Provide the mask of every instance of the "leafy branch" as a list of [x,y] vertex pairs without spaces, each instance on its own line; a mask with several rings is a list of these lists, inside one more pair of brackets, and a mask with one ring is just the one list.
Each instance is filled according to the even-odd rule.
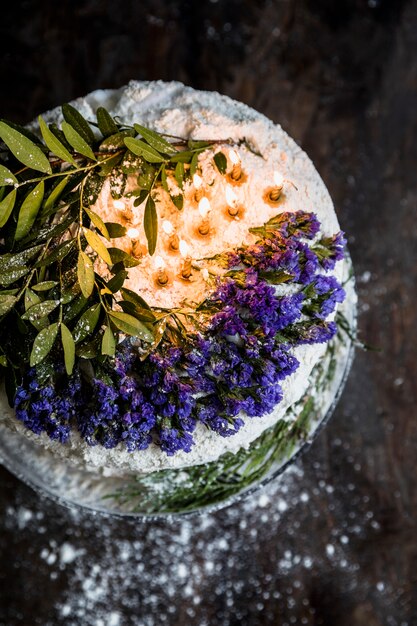
[[[102,107],[97,108],[96,121],[89,122],[69,103],[62,106],[63,121],[60,126],[38,117],[38,134],[6,120],[0,120],[0,285],[0,365],[6,369],[11,395],[22,367],[25,363],[53,371],[52,349],[61,350],[67,373],[71,374],[76,357],[104,359],[115,354],[119,334],[135,336],[141,344],[145,355],[161,340],[161,329],[166,317],[153,312],[139,296],[122,287],[130,269],[138,264],[137,260],[120,248],[108,244],[127,233],[120,223],[105,222],[91,207],[97,199],[105,180],[109,178],[114,198],[123,194],[129,173],[137,173],[138,187],[133,191],[135,206],[144,203],[144,229],[150,255],[155,251],[158,233],[157,198],[155,191],[158,185],[167,192],[178,209],[182,209],[184,182],[197,171],[199,154],[220,142],[177,138],[172,143],[164,136],[139,124],[128,126],[116,120]],[[107,281],[95,272],[95,260],[99,257],[107,265],[112,278]],[[170,190],[176,187],[180,190],[177,196]],[[177,185],[168,185],[170,177]]]

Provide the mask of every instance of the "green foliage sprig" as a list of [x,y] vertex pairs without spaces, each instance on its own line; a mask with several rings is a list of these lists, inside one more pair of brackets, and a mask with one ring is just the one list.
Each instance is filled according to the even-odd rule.
[[[129,268],[139,264],[136,259],[117,246],[110,247],[103,242],[124,236],[127,230],[118,223],[106,222],[91,208],[108,176],[113,197],[120,197],[125,193],[128,175],[137,175],[137,186],[132,192],[135,206],[145,203],[143,225],[150,255],[154,253],[158,237],[157,186],[163,187],[178,210],[182,210],[184,182],[197,171],[199,154],[221,141],[197,141],[162,135],[139,124],[126,125],[116,120],[102,106],[97,109],[95,122],[89,122],[69,103],[62,106],[63,121],[60,126],[38,117],[38,134],[5,120],[0,121],[0,277],[0,365],[6,368],[6,384],[11,395],[19,377],[21,363],[44,368],[46,377],[54,366],[50,353],[59,338],[67,373],[71,374],[76,357],[103,359],[115,353],[119,333],[135,336],[148,352],[160,339],[162,314],[152,311],[144,300],[123,287]],[[94,271],[94,261],[98,256],[108,265],[112,278],[106,281]],[[221,173],[225,171],[226,156],[218,151],[214,163]],[[168,177],[175,178],[180,194],[173,195],[168,184]],[[122,294],[116,309],[116,293]]]

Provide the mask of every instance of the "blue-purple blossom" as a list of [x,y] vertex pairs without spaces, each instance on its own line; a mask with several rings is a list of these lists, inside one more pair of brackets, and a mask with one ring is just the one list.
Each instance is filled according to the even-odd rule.
[[[300,365],[291,348],[297,345],[329,342],[336,332],[336,324],[325,320],[346,295],[335,277],[318,273],[332,268],[343,257],[346,240],[341,232],[313,243],[320,226],[315,214],[299,211],[280,214],[257,231],[261,236],[255,243],[224,255],[222,266],[231,270],[222,278],[218,278],[215,288],[205,302],[206,322],[188,334],[178,345],[165,337],[145,360],[141,360],[129,339],[118,345],[116,357],[96,364],[94,378],[86,378],[78,362],[72,375],[67,377],[60,367],[47,383],[38,379],[36,368],[29,368],[16,392],[15,405],[17,418],[36,434],[46,433],[50,438],[65,443],[75,428],[88,444],[112,448],[120,444],[130,452],[146,449],[149,445],[158,445],[169,457],[180,451],[189,452],[194,444],[193,434],[198,421],[225,438],[232,436],[244,425],[245,421],[271,412],[282,399],[281,382],[295,372]],[[291,289],[277,291],[276,285],[291,285]]]

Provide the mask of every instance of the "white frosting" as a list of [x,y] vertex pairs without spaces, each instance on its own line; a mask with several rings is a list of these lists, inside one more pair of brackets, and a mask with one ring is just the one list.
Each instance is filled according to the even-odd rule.
[[[261,225],[279,211],[263,200],[263,191],[272,185],[272,172],[278,168],[287,180],[284,199],[278,210],[292,211],[301,210],[315,212],[322,225],[321,232],[328,235],[336,232],[340,229],[331,199],[323,182],[310,159],[279,125],[274,124],[264,116],[243,104],[215,92],[196,91],[177,82],[132,82],[119,90],[98,90],[71,103],[88,119],[94,119],[97,106],[105,106],[113,116],[129,124],[137,122],[163,133],[196,139],[231,139],[237,142],[245,138],[254,149],[263,155],[264,161],[242,146],[239,149],[243,169],[248,176],[248,183],[234,189],[243,205],[248,208],[241,222],[227,221],[213,211],[214,231],[220,231],[221,236],[208,237],[204,250],[204,257],[222,251],[225,242],[232,248],[247,240],[247,227]],[[300,362],[300,368],[283,382],[284,397],[273,412],[260,418],[247,418],[244,426],[233,437],[223,438],[199,423],[194,434],[195,444],[190,453],[180,452],[170,457],[153,444],[146,450],[128,453],[121,444],[110,451],[100,446],[90,447],[74,432],[66,445],[50,440],[46,435],[36,436],[16,420],[4,397],[0,397],[0,410],[8,425],[48,448],[55,454],[73,463],[99,468],[105,473],[126,472],[145,473],[168,468],[179,468],[215,460],[227,451],[234,452],[243,447],[247,448],[262,432],[284,416],[287,409],[301,398],[308,386],[309,375],[326,350],[326,344],[296,347],[293,352]],[[141,277],[155,271],[154,260],[146,260],[139,268],[129,272],[128,287],[138,290],[151,304],[170,306],[187,293],[187,285],[176,279],[178,268],[174,270],[171,286],[166,289],[153,290],[141,283]],[[109,192],[105,189],[95,208],[109,220],[115,220]],[[218,207],[224,197],[225,180],[217,181],[210,189],[212,205]],[[208,289],[199,272],[194,282],[194,295],[196,299]],[[61,121],[61,112],[59,108],[42,115],[48,121]],[[335,275],[342,280],[347,267],[344,262],[336,265]],[[191,256],[201,254],[201,249],[193,248],[193,238],[190,232],[187,241],[191,246]],[[161,236],[157,253],[163,253],[164,240]],[[209,177],[209,164],[202,162],[203,171]],[[191,204],[187,207],[198,218],[196,207]],[[140,219],[144,207],[138,207],[136,218]],[[186,196],[195,192],[186,188]],[[192,219],[185,222],[192,225]]]

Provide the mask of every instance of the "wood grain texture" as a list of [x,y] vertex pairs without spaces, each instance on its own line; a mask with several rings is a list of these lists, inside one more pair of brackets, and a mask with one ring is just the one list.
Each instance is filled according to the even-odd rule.
[[[0,117],[25,124],[41,112],[100,87],[119,87],[131,79],[176,79],[197,88],[217,90],[256,108],[279,124],[308,152],[328,187],[347,237],[359,286],[361,338],[380,350],[357,353],[347,385],[332,419],[287,479],[267,490],[265,498],[214,514],[204,524],[189,522],[181,530],[178,525],[120,523],[71,512],[40,498],[3,468],[0,472],[0,626],[77,624],[100,626],[169,624],[234,625],[414,626],[417,622],[417,490],[416,486],[417,274],[417,0],[266,1],[228,0],[207,2],[150,0],[121,2],[29,0],[11,3],[0,24]],[[72,546],[66,557],[62,545]]]

